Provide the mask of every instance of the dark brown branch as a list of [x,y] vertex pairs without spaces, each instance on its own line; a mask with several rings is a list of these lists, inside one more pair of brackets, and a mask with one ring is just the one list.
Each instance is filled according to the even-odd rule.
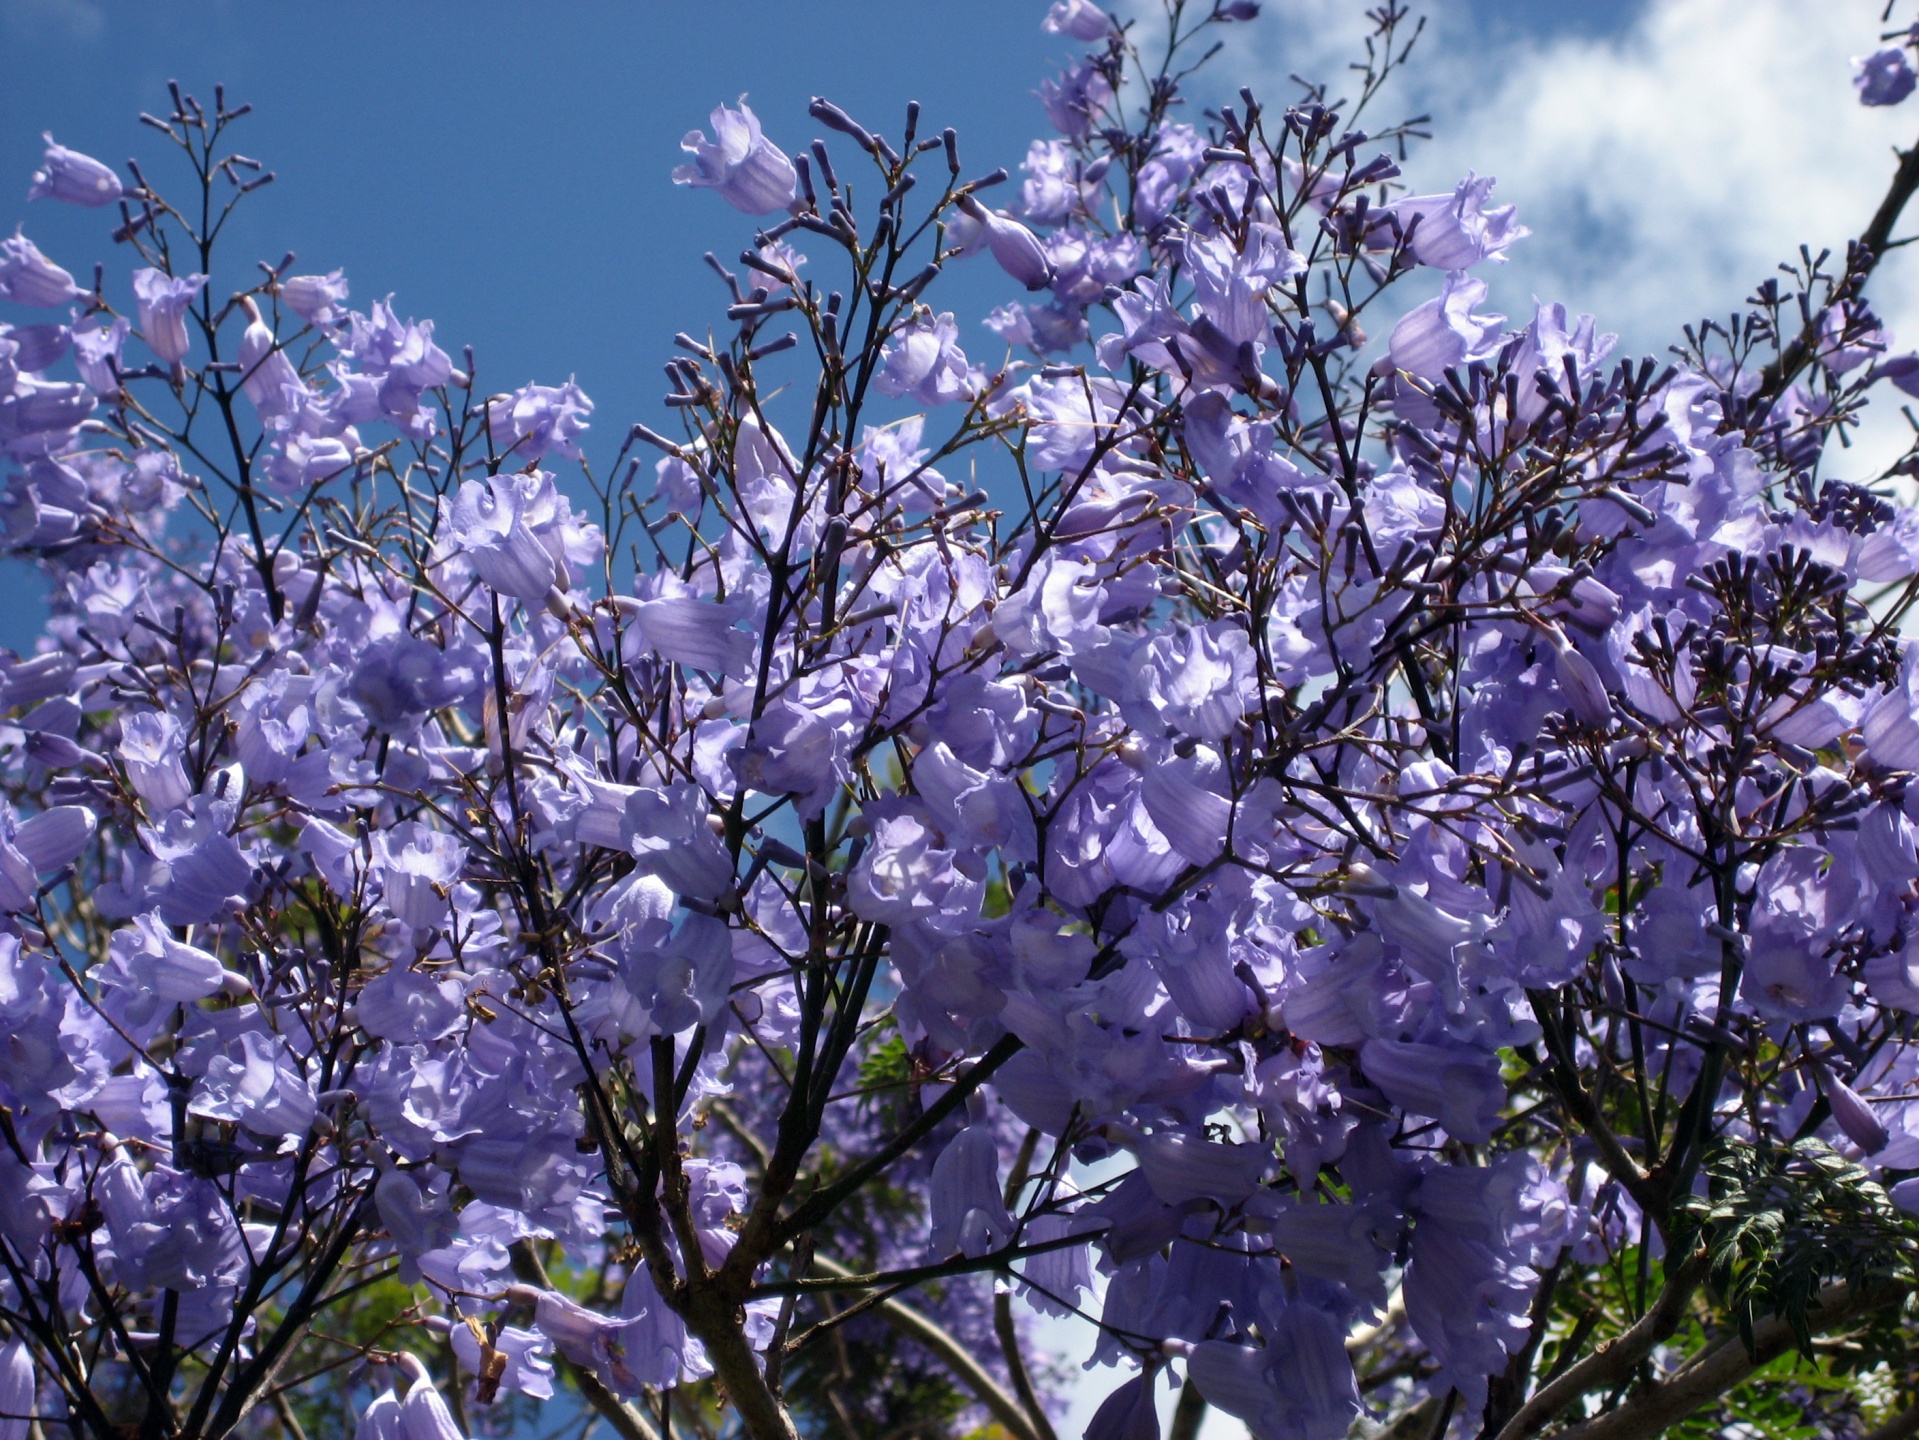
[[[1794,1348],[1798,1343],[1790,1326],[1782,1318],[1771,1317],[1754,1328],[1752,1352],[1736,1334],[1724,1338],[1671,1377],[1649,1387],[1618,1409],[1557,1432],[1553,1440],[1640,1440],[1657,1435],[1749,1378],[1753,1373]],[[1839,1284],[1823,1289],[1809,1320],[1815,1333],[1824,1333],[1850,1324],[1871,1312],[1901,1300],[1907,1291],[1900,1287],[1854,1288]]]
[[[1016,1398],[1009,1394],[960,1341],[922,1313],[900,1301],[889,1299],[878,1304],[878,1315],[894,1328],[928,1349],[986,1407],[1015,1440],[1047,1440],[1051,1433],[1050,1425],[1043,1435]],[[847,1277],[851,1273],[832,1260],[815,1256],[814,1268]]]
[[1910,1440],[1919,1435],[1919,1407],[1915,1407],[1895,1416],[1868,1433],[1863,1440]]
[[[1857,249],[1849,258],[1849,273],[1838,298],[1856,297],[1890,246],[1892,233],[1906,204],[1919,189],[1919,143],[1910,151],[1896,151],[1900,158],[1891,183],[1870,223],[1856,242]],[[1801,331],[1774,362],[1764,369],[1755,401],[1760,404],[1775,398],[1796,378],[1815,353],[1824,312],[1815,313]]]
[[1670,1277],[1652,1307],[1632,1327],[1537,1391],[1499,1431],[1496,1440],[1522,1440],[1540,1430],[1567,1406],[1593,1390],[1624,1385],[1647,1355],[1679,1328],[1694,1293],[1707,1270],[1705,1252],[1698,1252],[1681,1264]]
[[1169,1440],[1198,1440],[1209,1404],[1190,1378],[1183,1385],[1173,1413],[1169,1436]]
[[994,1295],[994,1327],[1016,1396],[1041,1440],[1058,1440],[1034,1387],[1021,1349],[1012,1308],[1012,1296],[1009,1291],[1001,1290]]

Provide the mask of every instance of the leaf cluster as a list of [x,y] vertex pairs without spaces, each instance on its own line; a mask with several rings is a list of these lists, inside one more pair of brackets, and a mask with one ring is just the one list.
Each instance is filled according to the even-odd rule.
[[1707,1193],[1682,1202],[1683,1240],[1702,1244],[1710,1260],[1710,1283],[1726,1306],[1748,1351],[1754,1350],[1754,1327],[1761,1319],[1775,1315],[1790,1328],[1803,1354],[1812,1356],[1817,1296],[1824,1287],[1842,1283],[1852,1288],[1912,1285],[1919,1228],[1892,1204],[1884,1188],[1862,1166],[1809,1138],[1781,1148],[1727,1139],[1708,1152],[1703,1165]]

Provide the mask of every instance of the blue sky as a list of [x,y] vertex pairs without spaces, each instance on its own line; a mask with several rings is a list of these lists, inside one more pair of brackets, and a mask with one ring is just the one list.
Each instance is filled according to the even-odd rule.
[[[486,390],[575,376],[597,404],[597,436],[618,436],[631,419],[655,418],[670,335],[717,319],[721,295],[700,254],[737,255],[752,225],[715,199],[671,185],[679,138],[715,105],[746,93],[776,140],[797,149],[819,130],[803,113],[818,92],[895,133],[906,100],[921,100],[928,124],[956,126],[969,171],[1016,165],[1045,122],[1033,88],[1073,47],[1039,31],[1045,0],[714,0],[710,3],[362,3],[298,6],[277,0],[155,0],[125,6],[97,0],[0,0],[0,46],[9,54],[9,84],[0,90],[0,226],[19,225],[78,276],[105,260],[110,286],[124,287],[127,262],[108,241],[108,215],[23,199],[43,131],[114,164],[136,153],[165,186],[164,143],[134,122],[139,110],[165,112],[169,78],[208,99],[216,81],[256,108],[235,141],[280,176],[244,209],[224,248],[237,269],[296,250],[299,272],[345,267],[358,305],[391,292],[400,313],[433,318],[450,353],[472,344]],[[1442,32],[1497,41],[1610,32],[1629,22],[1637,5],[1481,0],[1440,6]],[[36,577],[0,563],[0,645],[28,646],[38,622]],[[944,298],[969,325],[998,301],[1003,282],[983,267],[961,273]],[[1291,27],[1283,13],[1259,21],[1267,41]]]

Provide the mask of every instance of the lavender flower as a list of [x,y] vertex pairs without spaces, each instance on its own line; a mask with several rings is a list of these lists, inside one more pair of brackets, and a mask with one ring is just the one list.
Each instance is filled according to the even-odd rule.
[[768,214],[782,209],[796,197],[797,177],[793,162],[763,135],[758,118],[743,100],[738,109],[715,107],[709,118],[715,137],[710,143],[703,131],[689,131],[680,146],[695,157],[692,163],[674,168],[674,183],[715,189],[731,206],[748,214]]
[[153,268],[144,268],[133,273],[133,288],[138,304],[139,331],[148,348],[163,364],[174,365],[184,360],[190,344],[185,321],[186,311],[206,283],[205,275],[175,277]]
[[1055,0],[1042,23],[1042,29],[1048,33],[1065,35],[1076,40],[1087,42],[1101,39],[1113,31],[1112,18],[1090,0]]
[[1394,202],[1387,212],[1397,218],[1411,254],[1419,264],[1451,272],[1463,270],[1486,260],[1504,261],[1506,248],[1532,232],[1517,223],[1513,205],[1490,208],[1485,204],[1495,184],[1494,178],[1468,175],[1450,195],[1412,197]]
[[[1145,1437],[1162,1378],[1271,1440],[1344,1436],[1365,1402],[1388,1427],[1502,1432],[1542,1390],[1543,1340],[1584,1326],[1585,1296],[1653,1263],[1737,1198],[1840,1186],[1860,1206],[1919,1206],[1914,874],[1919,865],[1919,652],[1891,623],[1919,559],[1919,514],[1893,489],[1830,471],[1833,435],[1919,375],[1873,315],[1871,249],[1781,273],[1732,326],[1687,331],[1672,364],[1609,364],[1613,338],[1548,302],[1510,331],[1467,271],[1522,233],[1476,177],[1451,194],[1378,202],[1407,131],[1313,91],[1281,113],[1249,92],[1195,129],[1146,30],[1065,0],[1047,25],[1098,48],[1044,92],[1063,136],[1032,145],[1014,220],[915,110],[884,135],[821,100],[810,111],[836,138],[788,162],[744,109],[720,112],[679,177],[781,223],[746,235],[716,312],[676,337],[665,413],[617,432],[603,469],[579,387],[536,383],[490,397],[387,299],[352,313],[340,274],[270,278],[208,321],[216,365],[189,375],[186,313],[206,282],[163,274],[195,205],[154,192],[124,222],[150,364],[121,365],[128,326],[85,313],[0,329],[0,537],[47,577],[49,621],[29,652],[0,659],[0,1317],[0,1403],[114,1440],[131,1392],[164,1430],[252,1414],[268,1353],[305,1354],[288,1296],[330,1295],[329,1334],[373,1336],[366,1440],[441,1440],[584,1398],[627,1429],[667,1391],[677,1427],[718,1415],[753,1440],[991,1420],[1029,1438],[1061,1382],[1028,1348],[1034,1312],[1097,1318],[1095,1435]],[[1783,1259],[1823,1288],[1902,1273],[1894,1212],[1840,1228],[1822,1200],[1782,1233]],[[1659,1425],[1703,1338],[1738,1325],[1717,1288],[1692,1288],[1683,1326],[1603,1420]],[[992,312],[1004,373],[969,364],[943,262],[984,249],[1033,298]],[[192,183],[213,187],[234,110],[178,99]],[[73,281],[18,238],[0,267],[9,298],[65,306]],[[1601,1349],[1559,1356],[1553,1392],[1589,1409],[1617,1378]],[[1399,6],[1370,14],[1368,96],[1406,53]],[[404,1325],[450,1338],[452,1392],[390,1343]],[[1257,7],[1187,8],[1172,47]],[[1410,226],[1413,268],[1377,263]]]
[[309,324],[326,326],[334,324],[344,318],[347,312],[341,308],[350,291],[343,271],[337,269],[325,275],[309,275],[293,276],[279,282],[279,292],[284,305]]
[[75,284],[70,273],[47,259],[32,242],[17,232],[14,236],[0,241],[0,298],[17,304],[43,308],[57,307],[86,293]]
[[1896,105],[1908,97],[1919,81],[1903,49],[1898,47],[1884,47],[1864,57],[1855,57],[1853,83],[1862,105],[1874,107]]
[[911,396],[917,403],[932,406],[970,397],[975,381],[965,355],[957,346],[958,326],[950,312],[936,316],[923,315],[893,336],[883,354],[884,367],[875,380],[875,388],[891,397]]
[[43,135],[46,145],[41,170],[34,173],[28,199],[51,198],[79,206],[96,207],[111,204],[122,197],[123,187],[111,168],[99,161],[56,144],[50,132]]

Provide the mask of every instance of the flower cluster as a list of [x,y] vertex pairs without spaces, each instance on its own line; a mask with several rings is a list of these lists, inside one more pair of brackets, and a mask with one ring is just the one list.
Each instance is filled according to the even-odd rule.
[[[818,1423],[889,1429],[889,1404],[978,1405],[1020,1440],[1047,1440],[1053,1373],[1028,1354],[1032,1314],[1085,1316],[1110,1390],[1094,1440],[1154,1434],[1157,1383],[1244,1420],[1259,1440],[1338,1440],[1364,1416],[1421,1414],[1418,1432],[1523,1436],[1683,1365],[1674,1332],[1732,1323],[1697,1206],[1726,1154],[1831,1156],[1880,1228],[1808,1240],[1806,1282],[1764,1298],[1802,1332],[1904,1298],[1919,1185],[1919,973],[1908,949],[1919,862],[1919,656],[1900,636],[1919,591],[1919,518],[1876,476],[1827,476],[1825,454],[1878,388],[1919,384],[1864,300],[1874,247],[1766,283],[1740,325],[1691,331],[1680,365],[1617,362],[1594,321],[1547,304],[1510,326],[1474,274],[1528,234],[1481,176],[1417,197],[1392,189],[1412,127],[1356,128],[1407,50],[1403,11],[1382,6],[1355,101],[1222,105],[1203,131],[1174,117],[1183,58],[1257,5],[1169,6],[1160,49],[1084,0],[1061,0],[1046,29],[1092,48],[1040,89],[1052,125],[1002,209],[1003,170],[967,182],[955,133],[880,135],[824,99],[809,114],[837,139],[789,155],[746,107],[717,109],[675,178],[769,221],[723,275],[726,328],[676,338],[666,425],[632,427],[603,473],[587,464],[593,405],[572,382],[495,394],[387,302],[356,310],[340,272],[216,284],[199,220],[268,178],[226,147],[240,110],[179,97],[163,129],[199,187],[190,204],[50,143],[33,194],[118,209],[131,277],[88,292],[23,236],[0,243],[0,300],[55,316],[0,327],[4,544],[48,575],[54,615],[34,653],[0,661],[0,1426],[40,1413],[87,1435],[223,1436],[302,1376],[351,1370],[366,1437],[450,1440],[569,1386],[630,1436],[661,1422],[789,1438]],[[988,261],[1028,293],[986,318],[998,351],[925,298],[949,266]],[[1898,87],[1868,64],[1868,104]]]

